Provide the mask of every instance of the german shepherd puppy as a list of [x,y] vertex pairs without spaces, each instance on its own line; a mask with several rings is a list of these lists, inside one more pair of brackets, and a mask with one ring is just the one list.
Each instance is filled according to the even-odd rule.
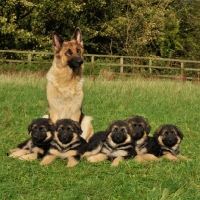
[[55,124],[57,120],[68,118],[78,122],[81,124],[81,128],[83,132],[81,136],[87,140],[93,135],[93,127],[91,123],[92,117],[86,116],[82,113],[83,89],[83,67],[84,69],[83,60],[83,55],[84,51],[81,30],[77,27],[75,31],[71,41],[64,42],[61,36],[60,36],[55,32],[52,33],[54,48],[54,57],[52,65],[50,69],[47,74],[47,98],[49,105],[49,117]]
[[177,126],[170,124],[164,124],[166,125],[162,125],[155,131],[154,136],[155,139],[160,148],[158,149],[160,150],[155,153],[155,156],[161,156],[168,159],[172,161],[179,161],[179,159],[186,160],[190,160],[186,157],[181,155],[179,150],[180,144],[183,139],[183,134]]
[[132,136],[132,127],[126,122],[121,120],[117,120],[117,121],[112,122],[106,131],[102,131],[95,134],[90,138],[88,146],[86,151],[83,157],[87,157],[88,162],[98,162],[103,161],[109,159],[113,159],[112,166],[118,166],[119,162],[124,160],[135,156],[136,154],[134,146],[134,144]]
[[18,159],[25,160],[30,160],[28,161],[34,160],[38,158],[42,158],[46,153],[48,150],[50,146],[50,143],[53,137],[53,134],[54,126],[51,120],[49,119],[42,118],[38,118],[38,119],[33,120],[31,124],[28,127],[28,131],[31,137],[32,138],[30,138],[23,142],[18,145],[17,148],[10,151],[12,153],[8,156],[11,157],[17,157]]
[[81,128],[79,123],[74,121],[70,119],[63,119],[57,121],[55,130],[51,144],[51,145],[47,153],[41,162],[40,165],[47,165],[49,164],[57,158],[55,157],[59,157],[63,159],[68,159],[68,162],[67,167],[72,167],[78,164],[79,161],[87,146],[87,142],[80,136],[82,132]]
[[145,162],[149,160],[159,160],[154,154],[158,151],[159,147],[160,146],[156,143],[155,138],[149,136],[150,130],[151,132],[151,127],[149,123],[147,118],[141,117],[143,116],[134,115],[125,120],[132,126],[133,130],[133,136],[135,143],[135,148],[137,155],[134,159],[138,162]]

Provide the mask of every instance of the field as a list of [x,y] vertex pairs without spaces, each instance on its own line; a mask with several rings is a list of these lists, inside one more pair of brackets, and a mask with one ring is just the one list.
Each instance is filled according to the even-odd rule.
[[200,158],[199,151],[200,137],[199,133],[200,127],[200,85],[195,83],[187,82],[183,83],[178,81],[144,79],[140,78],[105,81],[99,78],[94,79],[85,77],[83,110],[86,115],[93,116],[93,124],[95,131],[106,129],[110,122],[117,119],[124,119],[132,115],[141,115],[149,119],[152,129],[151,136],[160,124],[172,123],[179,126],[184,134],[184,138],[180,149],[182,154],[192,159],[192,161],[181,161],[176,163],[165,160],[158,162],[152,162],[145,164],[138,164],[133,159],[125,161],[117,167],[111,167],[109,161],[92,164],[83,159],[75,168],[66,168],[67,161],[58,159],[48,166],[39,166],[39,160],[32,162],[22,161],[7,157],[6,153],[28,137],[27,126],[34,119],[42,116],[48,112],[48,106],[46,98],[46,82],[45,77],[36,74],[32,75],[19,74],[17,75],[0,75],[0,154],[1,158],[0,171],[0,199],[27,199],[31,200],[42,199],[109,199],[113,200],[120,199],[174,200],[181,199],[200,199]]

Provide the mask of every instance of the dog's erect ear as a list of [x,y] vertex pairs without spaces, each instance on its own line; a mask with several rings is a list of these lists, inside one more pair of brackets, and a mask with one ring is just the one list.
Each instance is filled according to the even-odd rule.
[[153,137],[158,138],[158,136],[159,136],[161,131],[163,127],[164,126],[160,126],[154,133]]
[[28,134],[30,134],[32,130],[34,123],[35,125],[36,120],[35,119],[33,120],[32,121],[28,126]]
[[80,124],[81,123],[79,123],[75,121],[74,120],[74,124],[76,128],[76,134],[77,132],[80,136],[81,135],[83,131],[82,130]]
[[50,118],[49,120],[48,118],[48,129],[51,131],[55,131],[55,125]]
[[151,129],[151,128],[150,124],[149,124],[147,119],[145,118],[146,127],[146,131],[145,129],[147,135],[150,133]]
[[52,36],[54,47],[57,49],[55,50],[60,50],[62,46],[62,44],[64,41],[61,36],[57,35],[59,34],[54,31],[52,32]]
[[74,35],[73,33],[72,39],[75,39],[79,45],[80,44],[82,47],[83,45],[82,34],[80,29],[78,26],[75,30]]
[[31,133],[33,123],[32,123],[28,125],[28,134],[30,134],[30,131]]
[[177,133],[181,140],[182,140],[184,135],[183,134],[181,130],[176,126],[175,126],[177,130]]

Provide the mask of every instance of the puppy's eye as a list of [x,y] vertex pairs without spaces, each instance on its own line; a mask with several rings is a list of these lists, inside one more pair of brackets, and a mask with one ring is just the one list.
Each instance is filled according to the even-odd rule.
[[81,53],[81,50],[77,48],[77,52],[78,54]]
[[42,132],[45,132],[45,129],[42,127],[41,127],[38,129]]
[[142,126],[142,124],[137,125],[141,128]]
[[59,132],[64,130],[64,127],[59,127],[58,130]]
[[72,129],[68,127],[67,130],[69,132],[73,132],[73,129]]
[[68,49],[66,53],[64,53],[68,56],[71,56],[72,54],[72,52],[69,48],[69,51]]
[[125,129],[123,127],[121,130],[122,133],[125,133]]
[[132,124],[133,127],[136,127],[138,125],[136,124]]
[[35,126],[33,127],[32,128],[33,131],[37,129],[37,127]]
[[164,134],[164,135],[168,135],[169,133],[167,130]]
[[175,135],[175,131],[170,132],[174,135]]
[[113,132],[117,132],[119,130],[116,128],[114,128]]

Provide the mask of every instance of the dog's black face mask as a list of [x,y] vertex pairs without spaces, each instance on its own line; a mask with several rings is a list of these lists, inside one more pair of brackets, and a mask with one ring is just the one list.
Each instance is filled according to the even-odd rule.
[[132,125],[131,123],[133,130],[134,134],[134,138],[137,139],[138,139],[142,138],[145,132],[144,127],[143,128],[142,124],[138,123],[133,123]]
[[114,143],[115,142],[117,144],[124,143],[127,138],[127,135],[125,134],[127,134],[125,129],[123,128],[119,128],[121,127],[117,128],[116,128],[112,131],[111,136],[111,137]]
[[58,139],[59,139],[61,143],[66,144],[71,142],[73,138],[73,131],[70,127],[66,127],[63,126],[59,127],[58,132]]
[[43,143],[43,142],[47,137],[46,131],[45,127],[39,126],[40,127],[36,126],[33,126],[31,133],[32,140],[34,144],[39,144]]
[[68,61],[68,64],[73,71],[74,71],[78,68],[80,68],[83,63],[83,59],[82,58],[77,56],[78,57],[74,57]]
[[171,147],[175,145],[175,143],[176,145],[178,140],[176,132],[173,130],[167,130],[165,131],[164,131],[162,139],[162,141],[165,146]]
[[44,118],[39,118],[35,120],[28,126],[28,131],[31,137],[34,144],[37,145],[48,143],[49,143],[52,138],[52,132],[54,128],[54,126],[52,122],[48,119]]

